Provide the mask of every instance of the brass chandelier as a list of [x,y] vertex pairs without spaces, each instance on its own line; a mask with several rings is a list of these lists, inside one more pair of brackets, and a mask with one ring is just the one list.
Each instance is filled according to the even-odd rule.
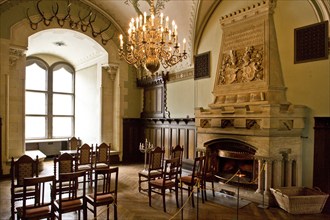
[[129,25],[128,34],[128,38],[124,47],[123,35],[119,35],[120,43],[119,56],[125,60],[128,64],[132,64],[138,69],[142,67],[150,71],[152,75],[158,70],[161,64],[165,69],[178,63],[187,58],[186,47],[186,41],[184,38],[183,41],[182,52],[178,40],[178,33],[177,26],[173,20],[170,28],[169,17],[164,17],[163,13],[155,14],[154,9],[154,1],[151,0],[150,15],[145,12],[134,19],[132,18]]

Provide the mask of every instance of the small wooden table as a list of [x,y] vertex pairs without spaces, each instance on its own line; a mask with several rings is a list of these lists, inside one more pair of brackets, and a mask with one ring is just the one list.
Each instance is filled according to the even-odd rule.
[[73,156],[76,156],[77,152],[77,150],[60,150],[60,154],[63,155],[61,154],[67,153]]
[[[46,157],[46,156],[42,151],[38,150],[28,150],[27,152],[26,150],[24,154],[29,156],[33,159],[35,160],[35,159],[38,155],[38,164],[39,164],[38,168],[39,172],[43,170],[44,168],[44,163],[43,163]],[[14,158],[14,161],[16,161],[20,158]],[[8,162],[9,164],[11,161],[11,159],[9,159]]]

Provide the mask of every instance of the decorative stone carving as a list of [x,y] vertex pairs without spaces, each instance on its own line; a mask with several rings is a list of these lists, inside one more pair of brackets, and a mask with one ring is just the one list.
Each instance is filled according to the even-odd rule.
[[10,48],[9,51],[9,65],[12,67],[16,65],[17,60],[25,55],[26,50],[17,48]]
[[203,128],[211,127],[210,121],[206,119],[204,119],[200,121],[200,126]]
[[190,69],[188,69],[173,73],[169,74],[169,79],[168,83],[176,82],[179,81],[183,80],[192,79],[194,76],[194,69],[192,68]]
[[279,120],[280,124],[279,126],[279,130],[292,130],[293,128],[293,120]]
[[238,105],[242,103],[256,103],[263,102],[264,104],[273,103],[286,103],[285,89],[278,49],[274,23],[272,15],[276,4],[275,0],[266,0],[224,16],[220,20],[223,31],[221,40],[222,40],[218,61],[218,65],[212,94],[215,96],[214,102],[210,104],[210,108],[217,108],[229,104]]
[[246,128],[249,129],[260,129],[260,121],[252,119],[247,119],[246,122]]
[[114,81],[118,71],[119,67],[117,64],[105,64],[107,65],[103,65],[102,68],[106,70],[109,74],[110,79],[113,81]]
[[221,128],[227,128],[234,127],[234,120],[232,119],[222,119],[221,122]]
[[249,46],[244,49],[238,50],[231,50],[228,52],[224,52],[222,61],[222,65],[220,70],[219,83],[225,85],[225,84],[242,83],[252,81],[260,80],[264,80],[263,65],[263,46]]

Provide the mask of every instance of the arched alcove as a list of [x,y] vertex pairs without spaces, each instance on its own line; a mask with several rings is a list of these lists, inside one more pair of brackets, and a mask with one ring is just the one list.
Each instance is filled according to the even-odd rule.
[[[24,101],[24,93],[26,57],[29,55],[44,54],[53,54],[51,50],[47,51],[34,51],[29,43],[29,39],[43,34],[70,33],[78,39],[80,39],[80,43],[75,43],[73,54],[81,52],[83,45],[88,45],[98,55],[94,57],[93,52],[85,56],[82,62],[73,63],[79,72],[88,72],[89,77],[93,76],[95,95],[88,93],[91,99],[99,103],[99,107],[92,103],[85,107],[93,110],[89,112],[98,112],[97,123],[90,127],[86,121],[80,125],[81,129],[88,127],[95,130],[94,136],[86,139],[86,143],[91,144],[98,144],[101,142],[111,143],[114,150],[121,151],[121,123],[120,115],[123,110],[123,106],[121,95],[125,94],[124,88],[119,86],[121,83],[128,80],[128,66],[120,61],[117,55],[117,43],[110,39],[106,44],[102,43],[102,39],[94,37],[92,33],[79,30],[72,30],[70,27],[64,26],[60,28],[55,24],[46,25],[40,24],[36,30],[31,29],[28,19],[23,19],[10,27],[10,34],[9,38],[1,41],[1,47],[3,59],[1,59],[1,84],[3,87],[1,94],[2,116],[4,133],[6,134],[3,138],[2,161],[3,164],[12,157],[16,157],[23,154],[25,150]],[[62,59],[70,62],[70,58],[54,54]],[[9,173],[9,167],[4,165],[4,174]],[[82,99],[86,100],[86,96],[82,94]],[[43,46],[37,43],[38,48]],[[28,52],[31,47],[32,53]],[[57,43],[55,42],[48,42],[51,44]]]

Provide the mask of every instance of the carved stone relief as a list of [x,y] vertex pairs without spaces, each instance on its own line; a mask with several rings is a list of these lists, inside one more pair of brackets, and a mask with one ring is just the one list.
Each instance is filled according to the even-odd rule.
[[249,46],[244,49],[236,50],[231,50],[223,53],[222,64],[219,73],[220,77],[219,78],[219,84],[222,85],[237,83],[241,83],[253,81],[259,81],[264,79],[263,66],[263,48],[260,44],[259,46]]
[[16,65],[16,61],[21,57],[25,55],[25,52],[26,50],[15,48],[10,48],[9,55],[9,65],[12,67]]

